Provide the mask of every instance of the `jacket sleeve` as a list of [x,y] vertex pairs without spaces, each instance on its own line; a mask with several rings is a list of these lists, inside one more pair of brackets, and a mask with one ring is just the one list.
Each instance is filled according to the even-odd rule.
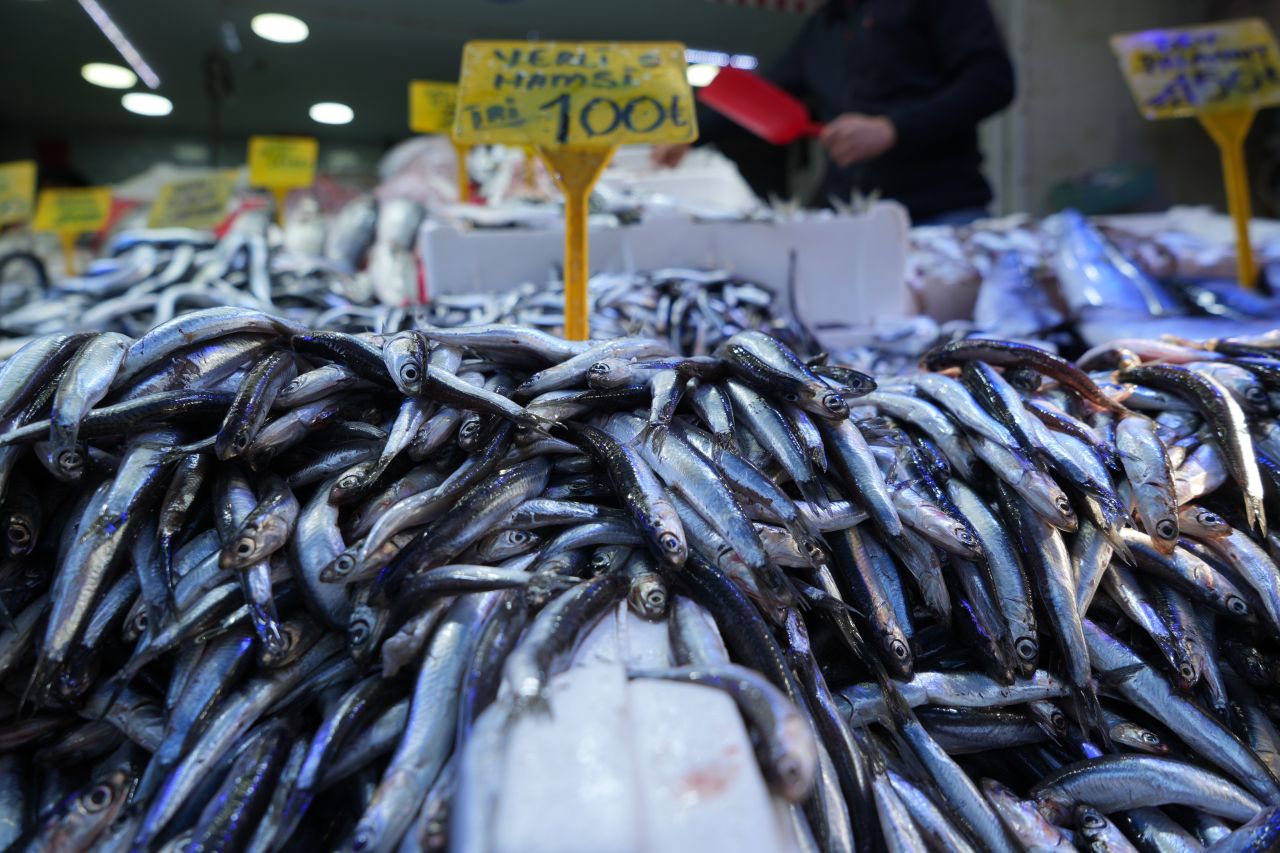
[[1014,70],[993,16],[985,0],[927,0],[923,5],[931,43],[941,70],[948,82],[927,97],[893,107],[884,112],[897,128],[898,147],[908,149],[927,142],[933,137],[947,137],[974,127],[983,119],[1002,109],[1012,101],[1015,90]]
[[[804,62],[811,40],[810,35],[817,24],[816,17],[823,13],[819,11],[808,18],[781,58],[764,73],[764,77],[796,97],[803,98],[809,94],[805,77]],[[697,110],[699,137],[695,144],[712,144],[740,129],[734,122],[714,110],[699,104]]]

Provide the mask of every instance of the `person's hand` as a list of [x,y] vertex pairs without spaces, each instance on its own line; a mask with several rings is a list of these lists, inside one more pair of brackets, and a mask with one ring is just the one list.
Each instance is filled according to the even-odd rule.
[[834,163],[841,167],[845,167],[876,158],[893,148],[897,140],[896,128],[888,118],[857,113],[845,113],[832,120],[824,126],[819,138]]
[[656,167],[675,168],[680,164],[690,148],[689,144],[665,144],[663,145],[654,145],[650,153],[650,160]]

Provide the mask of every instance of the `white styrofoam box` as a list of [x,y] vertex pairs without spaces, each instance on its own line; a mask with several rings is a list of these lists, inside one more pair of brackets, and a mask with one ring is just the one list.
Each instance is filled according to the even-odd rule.
[[[590,229],[590,268],[593,273],[624,273],[674,267],[723,269],[763,285],[778,294],[777,306],[785,312],[792,303],[789,288],[795,282],[794,305],[799,318],[812,327],[851,325],[914,313],[905,283],[908,219],[905,209],[893,202],[880,202],[863,214],[837,216],[816,214],[788,221],[699,222],[676,216],[659,217],[636,225]],[[419,234],[419,249],[430,294],[503,291],[524,283],[558,280],[563,258],[563,229],[463,231],[437,223],[427,223]]]

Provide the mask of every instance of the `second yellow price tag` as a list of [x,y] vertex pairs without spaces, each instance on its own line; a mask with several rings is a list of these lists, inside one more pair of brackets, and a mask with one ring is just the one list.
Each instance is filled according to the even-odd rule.
[[253,136],[248,143],[249,184],[253,186],[276,188],[302,188],[311,186],[315,179],[318,150],[318,143],[316,139],[308,137]]
[[178,227],[197,229],[211,229],[218,225],[225,216],[232,189],[233,174],[219,173],[201,177],[174,181],[162,186],[148,216],[148,226],[153,228]]
[[34,161],[26,160],[0,164],[0,225],[29,220],[33,214],[36,180],[36,165]]
[[458,85],[454,83],[435,81],[412,81],[409,85],[409,125],[411,130],[417,133],[440,134],[450,134],[454,125],[458,92]]
[[33,226],[34,230],[76,234],[97,231],[106,225],[111,215],[111,191],[109,187],[49,189],[40,193]]

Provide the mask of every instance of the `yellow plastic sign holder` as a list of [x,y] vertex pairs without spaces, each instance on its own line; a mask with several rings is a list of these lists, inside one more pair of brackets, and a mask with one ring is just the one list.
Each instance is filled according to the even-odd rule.
[[51,232],[57,234],[64,256],[64,263],[68,274],[76,274],[75,253],[76,242],[81,234],[98,231],[106,225],[111,216],[111,191],[109,187],[50,189],[40,192],[33,222],[33,230]]
[[1111,44],[1143,117],[1151,120],[1196,117],[1219,149],[1228,204],[1236,232],[1238,277],[1241,286],[1251,290],[1256,286],[1257,272],[1248,226],[1251,218],[1251,202],[1243,145],[1258,110],[1280,104],[1280,49],[1267,23],[1257,17],[1190,27],[1148,31],[1112,36]]
[[29,160],[0,163],[0,226],[30,220],[33,214],[36,182],[36,162]]
[[565,198],[565,338],[584,341],[590,336],[587,292],[589,249],[587,218],[589,193],[618,145],[638,143],[691,143],[697,136],[693,97],[685,76],[684,46],[680,43],[473,41],[464,47],[454,138],[455,142],[536,147]]
[[[458,84],[440,81],[412,81],[409,85],[409,128],[416,133],[439,134],[451,134],[454,126],[458,94]],[[459,202],[470,202],[470,178],[466,160],[471,147],[453,140],[457,160],[456,167],[457,190]]]
[[266,188],[274,196],[277,223],[283,227],[286,201],[290,190],[309,187],[314,183],[318,153],[318,141],[313,137],[251,136],[248,145],[249,185]]

